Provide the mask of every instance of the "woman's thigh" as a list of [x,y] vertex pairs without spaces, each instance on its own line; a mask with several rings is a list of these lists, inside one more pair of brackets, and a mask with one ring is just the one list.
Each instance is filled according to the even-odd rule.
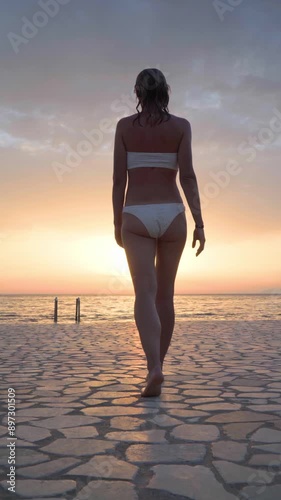
[[121,232],[122,241],[126,255],[131,276],[134,284],[135,292],[142,291],[149,291],[156,294],[157,288],[157,284],[155,268],[156,244],[156,239],[151,237],[143,223],[132,214],[123,213]]
[[156,251],[156,266],[157,288],[157,299],[171,299],[174,294],[174,285],[180,260],[186,243],[187,235],[187,225],[185,211],[177,215],[162,237],[158,239]]

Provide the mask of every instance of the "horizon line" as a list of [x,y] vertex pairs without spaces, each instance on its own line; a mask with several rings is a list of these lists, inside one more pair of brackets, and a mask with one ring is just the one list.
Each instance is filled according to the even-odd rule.
[[[50,296],[60,296],[64,295],[75,296],[113,296],[117,297],[128,296],[134,297],[134,294],[114,294],[92,293],[80,293],[82,294],[68,293],[24,293],[18,292],[20,293],[0,293],[0,296],[8,296],[25,295],[29,296],[32,295],[37,296],[41,295]],[[281,295],[281,292],[225,292],[219,293],[212,293],[175,293],[174,296],[198,295]]]

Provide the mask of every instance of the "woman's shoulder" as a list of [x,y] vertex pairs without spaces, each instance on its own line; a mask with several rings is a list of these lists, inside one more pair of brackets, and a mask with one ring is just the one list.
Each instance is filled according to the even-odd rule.
[[[173,123],[180,125],[183,125],[185,121],[187,121],[188,120],[184,117],[178,116],[171,113],[169,113],[170,117],[170,122],[172,119]],[[130,115],[126,116],[121,119],[124,125],[130,123],[135,119],[138,117],[138,113],[137,113]]]

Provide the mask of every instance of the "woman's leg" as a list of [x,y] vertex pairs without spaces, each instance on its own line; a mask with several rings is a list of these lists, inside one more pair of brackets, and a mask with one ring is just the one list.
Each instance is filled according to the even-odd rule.
[[174,328],[175,319],[174,302],[174,285],[181,256],[185,246],[187,235],[187,226],[185,212],[181,212],[174,220],[163,235],[159,238],[157,243],[156,260],[157,289],[156,302],[156,306],[161,324],[160,356],[161,366],[163,367],[164,360],[170,344]]
[[137,328],[139,332],[141,343],[147,358],[147,367],[150,372],[155,367],[160,365],[160,346],[161,324],[155,303],[157,288],[157,282],[155,268],[156,239],[151,237],[143,223],[134,215],[129,213],[123,213],[122,233],[122,239],[133,283],[135,294],[134,314]]
[[161,324],[160,350],[160,357],[161,367],[163,370],[163,365],[166,354],[170,345],[171,340],[174,328],[175,318],[174,306],[173,301],[173,297],[165,299],[156,299],[156,306],[160,320]]

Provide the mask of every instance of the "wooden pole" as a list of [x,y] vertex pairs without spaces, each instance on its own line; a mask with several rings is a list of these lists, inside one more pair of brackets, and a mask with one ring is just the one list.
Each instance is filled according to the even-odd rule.
[[80,322],[80,298],[77,298],[76,301],[76,307],[75,320],[76,322]]
[[54,303],[54,322],[57,322],[58,314],[58,299],[56,296]]

